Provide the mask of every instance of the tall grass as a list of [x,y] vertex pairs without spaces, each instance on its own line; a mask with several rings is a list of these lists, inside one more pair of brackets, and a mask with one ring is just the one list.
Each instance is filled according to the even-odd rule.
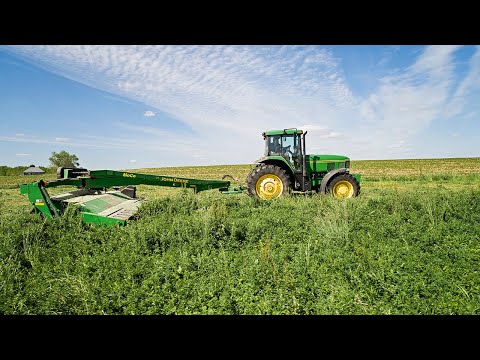
[[344,201],[320,195],[301,195],[264,202],[241,195],[222,195],[215,191],[196,194],[182,191],[146,202],[128,227],[96,227],[82,223],[79,214],[72,208],[62,218],[44,222],[41,218],[18,208],[0,214],[0,313],[6,314],[480,314],[480,190],[473,188],[454,190],[437,188],[411,191],[381,190]]

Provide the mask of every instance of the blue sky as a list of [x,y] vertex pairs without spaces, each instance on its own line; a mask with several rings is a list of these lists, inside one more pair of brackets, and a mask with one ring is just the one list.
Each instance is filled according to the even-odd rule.
[[323,46],[209,46],[76,46],[34,45],[30,46],[0,46],[0,165],[47,165],[52,151],[66,150],[79,156],[81,166],[93,169],[109,169],[251,163],[263,153],[262,132],[269,129],[297,127],[308,130],[307,149],[308,153],[348,155],[352,160],[377,159],[479,157],[480,51],[480,46],[365,46],[361,45]]

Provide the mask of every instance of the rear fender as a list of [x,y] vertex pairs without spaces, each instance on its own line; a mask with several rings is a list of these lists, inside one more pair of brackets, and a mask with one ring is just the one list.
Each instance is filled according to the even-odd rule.
[[284,157],[277,157],[280,159],[266,159],[258,162],[259,164],[274,165],[279,167],[285,170],[292,178],[293,179],[294,178],[292,169],[289,165],[283,158]]
[[260,164],[270,164],[278,166],[283,168],[289,172],[293,173],[293,170],[290,164],[286,161],[284,157],[280,156],[270,156],[264,159],[258,160],[256,162]]

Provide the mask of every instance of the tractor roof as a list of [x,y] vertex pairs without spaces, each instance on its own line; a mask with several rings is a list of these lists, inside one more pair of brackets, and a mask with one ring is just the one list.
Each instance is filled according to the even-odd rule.
[[263,136],[278,135],[282,135],[287,134],[285,135],[302,134],[303,132],[304,131],[294,128],[290,128],[288,129],[276,130],[272,130],[266,131],[262,134]]

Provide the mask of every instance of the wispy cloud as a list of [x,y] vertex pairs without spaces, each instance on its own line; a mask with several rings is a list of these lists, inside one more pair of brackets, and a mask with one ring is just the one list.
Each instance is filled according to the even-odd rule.
[[393,143],[389,145],[388,146],[389,149],[393,149],[400,148],[404,147],[405,143],[405,142],[401,140],[395,143]]
[[[6,49],[53,72],[104,91],[143,103],[185,123],[192,130],[191,134],[179,134],[130,122],[116,124],[147,140],[141,144],[150,149],[179,151],[198,159],[216,159],[221,162],[245,162],[256,159],[262,150],[260,133],[264,130],[297,126],[309,131],[309,145],[313,149],[323,148],[327,140],[330,151],[349,155],[355,158],[374,158],[389,151],[393,154],[402,155],[412,147],[411,140],[442,114],[442,109],[448,107],[451,114],[458,113],[464,105],[461,100],[466,93],[479,86],[480,53],[478,49],[471,60],[470,71],[457,88],[453,88],[454,56],[459,46],[428,46],[418,53],[411,64],[389,76],[379,79],[378,86],[371,94],[353,94],[342,68],[342,59],[336,58],[331,51],[319,46],[112,46],[36,45],[10,47]],[[56,138],[56,142],[67,142],[81,146],[102,146],[100,141],[84,138],[80,140]],[[135,140],[122,142],[106,139],[104,146],[127,148],[135,144]],[[387,63],[399,49],[392,47],[381,62]],[[145,118],[157,115],[153,110],[144,112]],[[152,139],[152,135],[158,135],[161,141]]]
[[428,46],[418,57],[415,62],[398,74],[380,79],[380,85],[378,89],[364,100],[360,102],[359,108],[361,117],[364,120],[356,130],[356,135],[371,140],[370,151],[380,152],[384,149],[400,149],[410,146],[407,140],[419,133],[442,114],[442,107],[448,102],[454,74],[453,56],[459,46]]
[[351,99],[351,94],[343,78],[338,62],[328,50],[315,46],[294,47],[286,46],[42,46],[15,46],[14,51],[57,73],[95,87],[144,102],[164,111],[194,127],[214,124],[229,128],[238,120],[258,128],[258,122],[268,122],[267,126],[290,122],[292,115],[299,118],[309,113],[296,104],[300,97],[304,103],[316,104],[314,108],[331,107],[331,103],[348,103]]
[[16,133],[15,136],[20,137],[22,137],[26,135],[23,133]]
[[17,155],[15,156],[24,157],[31,156],[31,154],[25,153],[18,153],[14,155]]
[[69,142],[63,142],[44,137],[37,136],[25,137],[0,136],[0,141],[15,142],[34,144],[56,145],[60,145],[68,147],[76,147],[94,149],[138,149],[138,142],[135,140],[124,138],[126,139],[112,139],[107,137],[85,136],[69,139]]
[[141,150],[161,153],[163,158],[168,155],[169,164],[175,165],[175,158],[191,158],[191,155],[197,152],[206,151],[208,147],[206,142],[189,135],[178,133],[172,133],[153,127],[134,126],[121,123],[117,123],[118,127],[127,131],[126,136],[114,138],[106,136],[79,134],[77,136],[69,138],[56,138],[53,141],[50,137],[34,136],[17,137],[13,136],[0,136],[0,141],[15,142],[30,144],[39,144],[59,146],[71,148],[102,149],[108,149],[126,151],[136,151]]
[[326,139],[330,139],[344,137],[344,135],[340,133],[327,128],[322,126],[314,125],[308,124],[310,125],[303,125],[298,128],[308,132],[309,137],[313,136],[316,137]]
[[156,113],[150,110],[146,111],[145,110],[144,116],[147,117],[153,117],[157,114]]
[[469,62],[469,70],[467,74],[461,82],[455,91],[451,99],[445,108],[445,112],[447,116],[451,117],[461,113],[468,99],[468,96],[475,90],[480,89],[480,46],[476,46],[476,50]]

